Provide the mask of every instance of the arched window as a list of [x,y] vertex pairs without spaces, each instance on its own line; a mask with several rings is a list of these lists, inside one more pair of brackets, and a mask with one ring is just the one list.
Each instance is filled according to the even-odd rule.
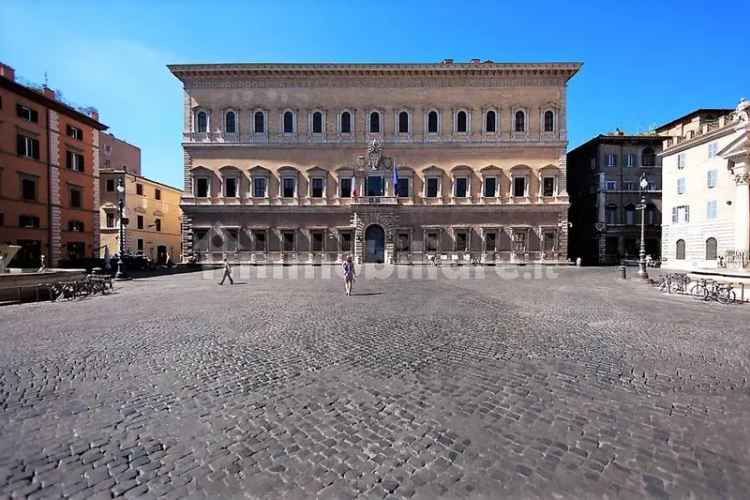
[[257,134],[261,134],[265,132],[265,117],[263,111],[256,111],[254,115],[254,132]]
[[225,133],[236,133],[236,115],[234,111],[228,111],[225,116]]
[[370,115],[369,125],[369,129],[370,133],[380,133],[380,114],[377,112],[372,112]]
[[685,260],[685,256],[686,250],[685,241],[681,239],[679,239],[676,243],[676,257],[674,257],[678,260]]
[[341,114],[341,120],[340,127],[341,133],[347,134],[351,133],[351,116],[350,112],[346,111]]
[[717,260],[717,239],[711,237],[706,240],[706,253],[705,260]]
[[605,211],[606,219],[606,223],[609,225],[614,225],[618,223],[617,217],[618,213],[617,205],[611,204],[606,207]]
[[314,112],[312,118],[312,134],[322,134],[322,112]]
[[294,114],[290,111],[286,111],[283,115],[283,129],[284,133],[294,133]]
[[456,131],[459,133],[467,133],[467,115],[465,111],[459,111],[456,116]]
[[430,111],[428,114],[428,133],[438,133],[438,113],[435,111]]
[[656,156],[654,151],[652,147],[647,147],[642,151],[641,160],[641,166],[655,166]]
[[656,224],[656,206],[653,204],[649,203],[647,206],[646,211],[646,222],[648,225],[652,225]]
[[525,117],[525,113],[520,110],[515,113],[515,124],[514,128],[515,132],[525,132],[526,130]]
[[399,128],[399,133],[409,133],[409,114],[405,111],[401,111],[398,116]]
[[485,132],[492,133],[496,132],[496,112],[493,110],[491,110],[486,113],[486,117]]
[[554,115],[553,111],[549,110],[544,113],[544,131],[547,132],[553,132],[554,130]]
[[196,132],[203,133],[207,132],[208,121],[208,117],[206,111],[199,111],[196,116]]

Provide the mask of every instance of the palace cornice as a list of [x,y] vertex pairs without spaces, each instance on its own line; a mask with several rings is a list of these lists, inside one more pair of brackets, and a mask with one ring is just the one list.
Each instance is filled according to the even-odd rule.
[[344,76],[369,77],[405,76],[409,77],[430,76],[478,76],[482,75],[497,77],[532,76],[552,76],[563,77],[567,80],[575,74],[583,64],[579,62],[539,62],[535,63],[509,62],[498,63],[492,62],[482,63],[396,63],[392,64],[364,63],[355,64],[337,63],[245,63],[223,64],[174,64],[166,66],[176,77],[183,80],[190,78],[213,78],[220,77],[243,78],[271,77],[275,78],[304,77],[339,77]]
[[275,214],[283,213],[288,214],[349,214],[356,212],[379,210],[390,211],[430,211],[447,210],[458,211],[464,214],[480,212],[502,213],[506,211],[521,212],[551,212],[556,213],[569,207],[569,202],[517,204],[487,205],[397,205],[364,205],[328,206],[283,206],[221,205],[199,205],[189,202],[194,198],[184,197],[180,207],[184,213],[217,213],[228,212],[232,213]]
[[[712,131],[706,134],[697,135],[693,138],[685,140],[666,149],[659,153],[657,156],[663,157],[667,157],[706,143],[731,134],[736,132],[736,123],[730,122],[723,127]],[[670,136],[664,136],[665,139]]]

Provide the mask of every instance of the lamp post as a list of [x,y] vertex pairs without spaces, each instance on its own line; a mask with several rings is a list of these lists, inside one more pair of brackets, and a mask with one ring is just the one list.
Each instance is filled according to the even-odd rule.
[[642,212],[641,229],[640,249],[639,258],[640,256],[638,275],[641,279],[648,280],[648,275],[646,267],[645,233],[645,222],[646,200],[646,190],[648,186],[645,173],[642,173],[639,185],[641,190],[641,198],[639,208]]
[[115,277],[118,280],[124,280],[128,278],[124,270],[124,265],[122,257],[124,252],[125,228],[125,221],[123,217],[124,205],[124,198],[125,188],[122,177],[118,177],[116,190],[118,194],[118,203],[120,227],[119,228],[119,248],[117,266],[117,271]]

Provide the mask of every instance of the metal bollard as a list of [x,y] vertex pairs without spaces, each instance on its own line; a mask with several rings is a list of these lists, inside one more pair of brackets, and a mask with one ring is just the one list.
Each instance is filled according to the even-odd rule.
[[621,273],[621,277],[622,279],[626,279],[627,277],[627,273],[626,266],[622,265],[624,266],[620,266],[619,269]]

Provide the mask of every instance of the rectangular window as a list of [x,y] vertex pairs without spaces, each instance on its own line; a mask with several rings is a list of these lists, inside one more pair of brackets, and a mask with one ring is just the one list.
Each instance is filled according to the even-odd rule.
[[513,177],[513,197],[521,197],[526,196],[526,177],[524,176]]
[[84,168],[84,159],[83,155],[69,151],[66,151],[66,167],[74,171],[83,172]]
[[678,178],[677,181],[677,194],[684,194],[686,191],[686,180],[683,176],[683,178]]
[[40,150],[39,146],[39,142],[37,139],[19,134],[17,136],[17,155],[39,160],[40,156],[39,152]]
[[625,167],[634,167],[636,163],[636,159],[635,154],[631,153],[627,153],[625,156]]
[[37,197],[36,179],[30,178],[22,178],[21,183],[22,199],[30,201],[35,201]]
[[623,186],[623,190],[626,191],[633,191],[635,190],[635,186],[634,182],[624,182]]
[[607,156],[607,163],[608,167],[616,167],[617,165],[617,155],[614,153],[609,153]]
[[224,196],[232,198],[237,197],[237,179],[233,177],[229,177],[224,179],[224,187],[225,191]]
[[194,251],[208,251],[208,229],[193,229],[193,247]]
[[340,180],[340,191],[339,196],[342,198],[350,198],[352,194],[352,188],[353,182],[352,178],[348,177],[341,177]]
[[31,108],[17,103],[17,115],[18,117],[30,122],[34,122],[34,123],[38,122],[38,112]]
[[606,181],[606,190],[609,191],[614,191],[617,189],[616,185],[616,181]]
[[290,177],[282,178],[282,196],[285,198],[293,198],[295,195],[295,179]]
[[312,231],[311,236],[312,242],[311,240],[312,252],[323,252],[323,247],[324,235],[323,231]]
[[106,188],[105,188],[107,192],[114,192],[115,190],[115,183],[114,179],[107,179],[106,182]]
[[259,198],[263,198],[267,196],[267,179],[264,177],[253,177],[253,197]]
[[324,191],[324,179],[319,177],[311,178],[311,197],[316,198],[322,198]]
[[295,236],[294,231],[289,230],[287,231],[282,231],[282,235],[283,249],[286,252],[290,252],[294,251],[295,243]]
[[455,251],[462,252],[467,250],[467,233],[464,231],[457,231],[455,237],[455,247],[456,245]]
[[347,231],[347,232],[340,232],[341,252],[351,252],[352,248],[352,233]]
[[157,218],[156,220],[155,218],[155,229],[157,232],[161,232],[161,220]]
[[711,170],[707,171],[707,188],[712,189],[716,187],[717,181],[718,171],[716,170]]
[[384,196],[384,184],[382,176],[368,176],[366,180],[366,190],[367,196]]
[[196,196],[204,198],[209,196],[209,179],[205,178],[196,178],[195,183],[196,181]]
[[138,238],[137,241],[137,250],[141,252],[143,252],[144,248],[144,241],[142,238]]
[[555,192],[555,177],[543,177],[543,196],[547,197],[554,196]]
[[716,157],[718,150],[718,143],[714,142],[708,144],[708,158],[712,158]]
[[109,228],[114,228],[115,226],[115,214],[111,212],[107,212],[106,215],[106,227]]
[[254,244],[254,250],[257,252],[266,252],[266,232],[263,230],[253,230]]
[[76,127],[71,125],[67,125],[66,128],[66,132],[67,136],[82,142],[83,138],[83,133],[82,129]]
[[144,229],[144,218],[142,215],[138,215],[137,218],[137,229]]
[[707,202],[707,210],[706,215],[707,219],[716,219],[717,217],[717,202],[714,200]]
[[439,178],[435,177],[430,177],[426,179],[426,198],[434,198],[438,197],[439,187]]
[[407,232],[399,232],[397,240],[397,250],[401,252],[410,252],[410,234]]
[[484,181],[484,197],[495,197],[496,195],[497,181],[497,177],[487,177]]
[[459,198],[463,198],[467,197],[468,186],[467,185],[469,180],[465,177],[455,177],[455,183],[454,196]]
[[438,232],[428,232],[426,235],[425,250],[429,252],[436,252],[438,249]]
[[686,164],[686,162],[685,153],[679,153],[677,157],[677,169],[681,169],[685,168]]
[[617,224],[617,208],[613,206],[608,206],[605,211],[606,217],[606,222],[608,225],[612,225]]
[[493,232],[489,232],[485,234],[485,251],[490,252],[494,252],[496,249],[496,234],[493,230]]
[[81,208],[82,198],[82,194],[80,189],[76,188],[70,188],[70,206],[73,208]]
[[544,233],[543,238],[543,251],[550,252],[555,250],[555,240],[556,240],[554,232],[548,232],[550,231]]
[[142,196],[143,196],[144,191],[143,188],[143,184],[139,183],[137,183],[136,186],[136,194]]
[[25,229],[39,228],[40,224],[40,220],[38,216],[23,215],[19,215],[19,228],[27,228]]
[[157,200],[161,200],[161,191],[159,188],[155,188],[155,199]]
[[409,196],[409,178],[398,178],[396,188],[396,196],[404,198]]
[[689,206],[678,206],[673,208],[672,215],[672,222],[676,224],[679,223],[689,223]]
[[69,260],[74,261],[84,258],[85,254],[85,242],[68,242],[66,246]]

